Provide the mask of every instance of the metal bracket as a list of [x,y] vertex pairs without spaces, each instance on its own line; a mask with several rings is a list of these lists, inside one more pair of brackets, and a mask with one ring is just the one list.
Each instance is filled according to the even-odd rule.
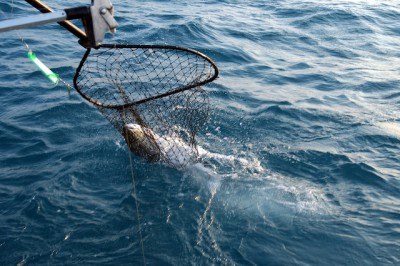
[[[7,31],[25,28],[40,25],[56,22],[67,24],[64,20],[82,19],[84,27],[85,27],[86,35],[72,24],[66,26],[66,28],[80,38],[80,43],[85,47],[98,47],[103,42],[106,32],[115,32],[118,25],[114,18],[114,10],[113,6],[109,0],[92,0],[92,5],[66,9],[67,10],[53,11],[47,7],[41,12],[54,12],[52,13],[43,14],[22,18],[0,21],[0,33]],[[36,7],[41,7],[45,5],[38,0],[25,0]]]
[[94,44],[91,45],[95,47],[98,46],[103,42],[104,38],[106,32],[110,32],[115,33],[118,26],[118,24],[114,18],[114,10],[113,6],[109,0],[92,0],[92,5],[90,9],[92,19],[93,29],[93,33]]

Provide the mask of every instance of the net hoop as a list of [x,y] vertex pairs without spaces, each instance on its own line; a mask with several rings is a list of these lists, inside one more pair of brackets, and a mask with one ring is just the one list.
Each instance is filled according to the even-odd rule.
[[116,104],[105,103],[89,95],[83,91],[79,83],[80,74],[92,50],[91,48],[88,48],[83,56],[77,69],[73,81],[75,90],[85,99],[96,106],[105,108],[118,109],[122,109],[141,104],[158,99],[201,86],[213,81],[218,77],[219,72],[215,63],[207,56],[195,50],[178,46],[166,45],[143,45],[121,44],[103,44],[94,50],[102,48],[115,49],[147,49],[179,51],[192,55],[203,60],[208,63],[211,70],[203,79],[196,81],[188,82],[188,84],[169,89],[167,91],[138,100],[129,101],[125,99],[123,102]]

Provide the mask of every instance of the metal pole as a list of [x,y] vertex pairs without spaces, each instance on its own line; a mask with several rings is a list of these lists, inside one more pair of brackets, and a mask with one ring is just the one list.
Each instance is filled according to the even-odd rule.
[[[109,31],[114,32],[118,25],[113,16],[113,6],[109,0],[92,0],[92,5],[77,7],[40,15],[3,21],[0,21],[0,33],[2,32],[44,24],[55,22],[62,22],[62,25],[75,35],[80,38],[79,43],[85,47],[96,47],[100,45],[104,39],[105,33]],[[29,3],[43,12],[50,12],[53,11],[38,0],[25,0]],[[72,20],[75,19],[81,19],[85,28],[86,34],[77,28],[72,24],[66,22],[65,20]]]
[[[87,35],[80,29],[70,22],[68,21],[60,21],[62,22],[58,22],[58,23],[77,37],[82,40],[87,39]],[[24,0],[28,3],[43,13],[48,13],[55,12],[50,7],[43,3],[39,0]]]
[[63,9],[62,11],[58,11],[51,13],[42,14],[31,16],[21,18],[13,19],[2,21],[0,21],[0,32],[4,32],[19,29],[41,25],[56,22],[62,21],[67,19],[67,14]]

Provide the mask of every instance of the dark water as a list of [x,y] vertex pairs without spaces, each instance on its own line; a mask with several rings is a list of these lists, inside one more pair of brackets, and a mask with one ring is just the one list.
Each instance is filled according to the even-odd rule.
[[[114,1],[120,27],[115,37],[108,36],[108,42],[174,44],[196,49],[210,56],[220,67],[220,78],[207,87],[213,108],[210,120],[199,136],[199,144],[209,152],[212,170],[199,165],[180,171],[134,157],[134,171],[144,252],[143,259],[128,153],[123,140],[105,119],[73,90],[69,96],[64,86],[53,87],[29,61],[16,32],[1,33],[0,40],[0,265],[139,265],[145,263],[152,265],[400,265],[400,107],[400,7],[397,1],[272,1]],[[84,50],[77,44],[76,39],[56,24],[18,31],[39,58],[70,83]],[[11,15],[12,5],[14,17],[37,13],[23,1],[15,0],[1,2],[2,19]],[[86,1],[53,1],[47,3],[55,8],[74,7]]]

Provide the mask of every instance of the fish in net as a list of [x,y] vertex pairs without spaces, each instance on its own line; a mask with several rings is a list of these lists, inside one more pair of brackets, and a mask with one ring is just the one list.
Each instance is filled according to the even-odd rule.
[[131,151],[151,161],[160,161],[175,167],[182,168],[199,160],[199,155],[196,143],[196,135],[206,122],[209,114],[209,99],[207,93],[200,87],[218,78],[218,69],[211,59],[196,51],[182,47],[155,45],[108,45],[104,44],[96,49],[88,49],[82,59],[74,77],[74,87],[84,98],[96,106],[99,110],[124,137]]

